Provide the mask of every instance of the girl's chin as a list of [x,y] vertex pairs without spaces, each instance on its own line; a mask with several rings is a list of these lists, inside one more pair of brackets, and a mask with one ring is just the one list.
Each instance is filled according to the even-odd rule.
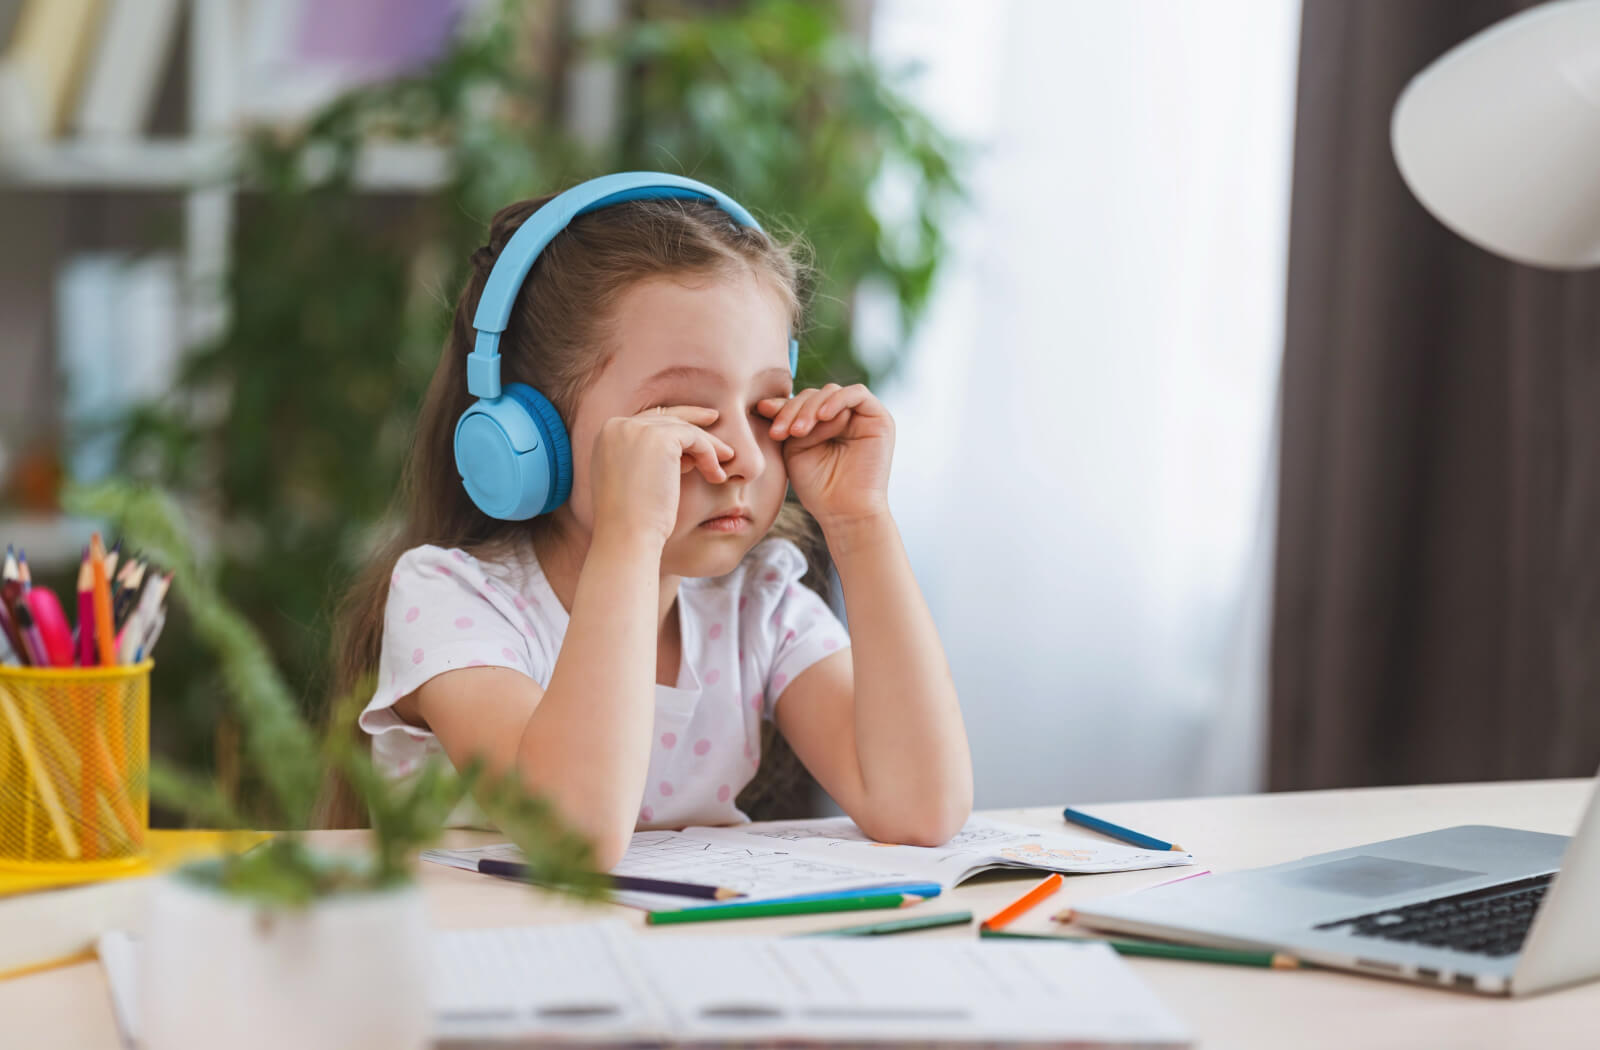
[[753,529],[745,529],[732,535],[696,528],[690,535],[675,538],[663,553],[662,574],[684,577],[713,577],[725,575],[735,569],[754,544],[755,533]]

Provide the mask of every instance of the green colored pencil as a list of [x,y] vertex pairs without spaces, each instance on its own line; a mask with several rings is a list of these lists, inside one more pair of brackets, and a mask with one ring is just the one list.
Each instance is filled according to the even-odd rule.
[[915,917],[906,919],[796,934],[791,936],[798,937],[871,936],[884,935],[940,927],[964,924],[972,921],[971,911],[962,911]]
[[804,900],[739,903],[696,907],[667,911],[650,912],[645,919],[648,925],[656,925],[728,919],[749,918],[904,907],[920,902],[925,898],[910,894],[893,893]]
[[1106,944],[1120,954],[1281,969],[1301,968],[1303,964],[1293,956],[1276,952],[1228,949],[1149,942],[1126,941],[1087,937],[1013,933],[983,929],[979,936],[987,938],[1034,939]]

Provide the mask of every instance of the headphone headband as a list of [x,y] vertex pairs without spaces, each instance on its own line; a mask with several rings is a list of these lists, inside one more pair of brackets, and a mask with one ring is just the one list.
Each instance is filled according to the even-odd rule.
[[[518,292],[541,251],[576,217],[607,206],[632,200],[677,198],[710,200],[742,226],[761,231],[761,227],[745,208],[715,188],[691,179],[658,172],[621,172],[592,179],[566,190],[542,206],[517,229],[497,258],[481,295],[472,323],[477,332],[474,348],[468,358],[468,392],[476,398],[493,399],[501,396],[499,340],[507,325]],[[791,375],[796,371],[798,345],[791,335],[789,346]]]

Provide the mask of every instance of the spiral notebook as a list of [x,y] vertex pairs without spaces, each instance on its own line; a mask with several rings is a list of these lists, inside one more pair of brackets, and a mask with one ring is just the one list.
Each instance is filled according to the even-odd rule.
[[[786,939],[635,933],[622,921],[433,932],[428,985],[438,1046],[632,1045],[769,1046],[918,1043],[950,1048],[988,1046],[1082,1046],[1178,1048],[1192,1045],[1184,1026],[1117,955],[1102,944],[996,943],[959,939]],[[123,933],[102,938],[101,954],[118,1020],[130,1044],[139,1045],[139,942]],[[227,1003],[197,1004],[197,1008],[228,1009]]]
[[[870,839],[847,817],[745,824],[737,827],[692,827],[679,831],[635,832],[629,849],[612,873],[726,887],[742,892],[746,901],[776,900],[799,895],[932,882],[947,890],[984,870],[1011,868],[1070,873],[1096,873],[1193,864],[1192,853],[1135,848],[1077,834],[973,817],[953,839],[938,848],[883,844]],[[514,845],[501,844],[465,849],[424,850],[421,859],[475,871],[479,859],[522,860]],[[616,902],[653,910],[683,907],[684,898],[621,890],[612,896]]]

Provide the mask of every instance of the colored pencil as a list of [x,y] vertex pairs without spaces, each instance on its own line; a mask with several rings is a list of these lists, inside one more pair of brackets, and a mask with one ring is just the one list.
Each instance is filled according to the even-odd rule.
[[984,921],[981,926],[986,929],[999,930],[1029,910],[1041,901],[1055,892],[1063,882],[1064,876],[1058,872],[1051,874],[1015,901]]
[[1031,939],[1106,944],[1119,954],[1281,969],[1301,968],[1304,964],[1298,959],[1285,953],[1204,947],[1153,942],[1124,941],[1090,937],[1013,933],[983,929],[979,936],[986,938],[1013,939]]
[[117,654],[114,638],[107,560],[100,534],[96,532],[91,535],[90,547],[94,614],[94,628],[100,666],[112,666],[116,664]]
[[1182,847],[1138,832],[1103,819],[1095,817],[1068,806],[1063,812],[1064,818],[1068,821],[1146,849],[1185,852]]
[[13,549],[8,546],[3,572],[0,576],[0,617],[8,638],[23,664],[31,664],[31,655],[15,621],[13,611],[16,602],[22,597],[24,590],[17,561]]
[[779,900],[787,902],[798,902],[828,900],[874,894],[908,894],[926,899],[940,896],[943,890],[940,884],[931,882],[913,882],[897,884],[864,886],[851,889],[792,895],[779,898],[769,898],[768,903]]
[[74,655],[70,627],[60,602],[48,587],[36,587],[29,590],[25,600],[40,640],[42,650],[50,666],[61,667],[73,667]]
[[95,642],[92,574],[88,551],[85,547],[77,582],[78,605],[77,652],[78,665],[85,667],[94,666],[97,661]]
[[965,924],[972,920],[971,911],[961,911],[833,929],[795,934],[790,936],[803,938],[851,936],[869,936],[888,935],[919,930]]
[[[722,901],[747,896],[732,888],[624,875],[614,875],[610,877],[611,888],[617,890],[629,890]],[[524,863],[488,858],[478,860],[478,873],[522,880],[528,880],[528,868]]]
[[705,906],[678,910],[651,912],[646,917],[647,925],[654,925],[846,911],[901,908],[922,902],[922,897],[905,894],[875,894],[823,900],[755,902]]
[[17,557],[20,578],[23,585],[24,590],[31,588],[31,570],[26,559],[25,550],[18,548]]
[[28,663],[28,657],[23,642],[14,622],[11,612],[12,604],[21,593],[20,575],[17,566],[13,549],[8,545],[3,572],[0,576],[0,625],[20,663],[24,664]]
[[134,606],[136,598],[146,574],[146,565],[137,559],[131,559],[119,574],[119,585],[113,590],[113,632],[121,630]]

